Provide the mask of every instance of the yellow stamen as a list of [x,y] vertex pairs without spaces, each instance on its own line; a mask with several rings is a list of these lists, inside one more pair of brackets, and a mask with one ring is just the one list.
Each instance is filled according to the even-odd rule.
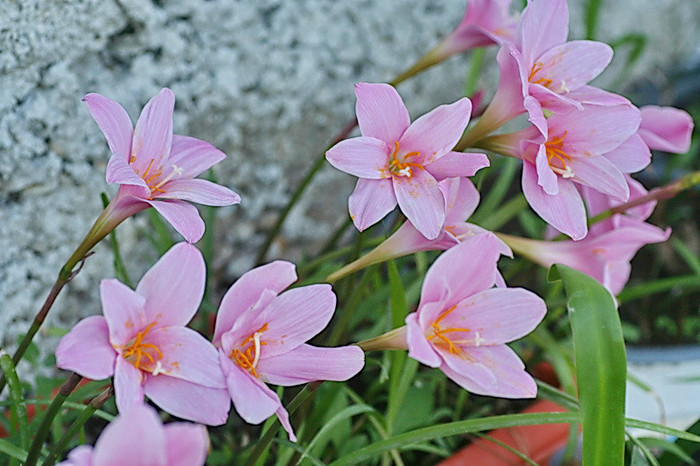
[[408,162],[404,161],[410,157],[419,156],[421,152],[411,152],[399,158],[399,142],[395,140],[395,147],[392,153],[388,166],[389,171],[396,176],[406,177],[410,178],[412,175],[411,167],[425,169],[423,165],[416,163]]
[[544,64],[540,62],[535,62],[532,67],[528,79],[529,82],[535,84],[540,84],[545,87],[549,87],[552,83],[553,80],[541,77],[533,81],[536,74],[544,68]]
[[268,325],[266,322],[262,327],[242,341],[241,344],[230,352],[229,357],[235,363],[244,369],[250,372],[253,376],[258,377],[256,369],[259,362],[261,351],[261,347],[267,344],[267,343],[261,340],[263,332],[268,329]]
[[448,350],[451,354],[460,355],[462,354],[461,350],[458,345],[462,343],[466,343],[468,341],[460,340],[453,340],[445,334],[457,332],[469,332],[472,330],[467,328],[449,327],[444,329],[440,327],[440,323],[443,319],[457,308],[457,304],[442,312],[438,318],[431,325],[433,334],[428,336],[428,340],[438,339],[439,341],[435,344],[443,344],[447,346]]
[[145,356],[148,360],[143,363],[148,366],[154,365],[162,359],[163,355],[158,347],[149,343],[143,343],[143,340],[151,329],[158,322],[153,322],[142,331],[137,333],[137,335],[131,344],[122,351],[122,357],[133,364],[137,369],[151,371],[150,367],[142,367],[142,358]]
[[547,156],[547,160],[550,167],[555,173],[558,173],[565,178],[572,178],[574,174],[570,167],[567,166],[567,162],[570,162],[572,158],[563,150],[563,142],[567,133],[566,131],[561,135],[551,139],[545,143],[545,147]]

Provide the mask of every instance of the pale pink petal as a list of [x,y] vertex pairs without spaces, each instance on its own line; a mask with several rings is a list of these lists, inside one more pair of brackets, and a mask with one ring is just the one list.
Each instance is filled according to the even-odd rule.
[[392,180],[388,179],[377,180],[359,179],[357,183],[354,191],[349,198],[349,212],[354,224],[359,231],[363,231],[380,220],[396,207],[397,201],[394,191]]
[[483,291],[473,295],[460,302],[455,309],[444,317],[440,324],[444,328],[458,328],[469,329],[469,332],[451,332],[450,336],[461,341],[474,341],[473,346],[485,346],[506,343],[520,338],[530,333],[542,320],[547,310],[544,301],[532,292],[519,288],[497,288]]
[[197,176],[219,162],[226,158],[226,154],[207,142],[191,137],[180,135],[173,135],[171,150],[170,156],[167,161],[172,164],[183,170],[179,178],[192,178]]
[[426,166],[425,169],[438,181],[453,177],[470,177],[475,175],[477,171],[490,165],[489,159],[485,154],[477,153],[449,152],[447,154]]
[[436,180],[426,170],[415,169],[410,177],[399,177],[394,179],[393,186],[400,209],[417,229],[428,239],[436,239],[441,232],[445,221],[445,200]]
[[56,350],[56,366],[62,369],[73,371],[84,377],[95,380],[101,380],[110,377],[114,374],[115,361],[117,354],[109,341],[109,330],[104,316],[92,316],[79,321],[60,341]]
[[245,273],[232,285],[223,297],[217,316],[213,341],[218,343],[222,334],[231,330],[234,324],[245,312],[250,310],[255,306],[264,290],[270,290],[277,294],[284,290],[297,280],[294,263],[284,261],[275,261],[268,264],[257,267]]
[[222,333],[219,341],[215,341],[215,345],[223,350],[228,354],[233,350],[238,348],[243,341],[253,336],[253,334],[263,328],[267,323],[261,313],[266,309],[268,305],[278,297],[278,292],[264,288],[261,293],[256,303],[246,310],[234,321],[231,329]]
[[581,40],[567,42],[549,49],[537,59],[538,64],[542,65],[542,74],[552,81],[548,86],[553,92],[564,94],[577,89],[586,84],[597,76],[605,69],[612,59],[613,51],[609,45],[601,42]]
[[217,184],[207,180],[195,179],[178,179],[167,182],[160,188],[165,192],[159,192],[155,197],[159,199],[179,199],[205,205],[214,206],[224,206],[240,203],[240,196],[228,188]]
[[172,423],[164,426],[166,459],[168,466],[200,466],[205,464],[209,448],[209,437],[206,426],[186,423]]
[[576,189],[573,182],[559,178],[558,195],[548,195],[537,183],[537,176],[534,166],[528,163],[523,164],[522,186],[523,192],[529,204],[538,215],[555,228],[577,240],[583,239],[587,235],[586,214],[584,205],[580,195]]
[[413,152],[421,153],[414,160],[418,163],[425,165],[430,164],[452,150],[461,137],[469,121],[472,108],[470,100],[466,98],[462,98],[455,103],[438,107],[414,121],[399,140],[399,146],[404,153]]
[[146,272],[136,288],[136,292],[145,298],[145,308],[149,324],[158,322],[152,329],[167,326],[185,326],[196,313],[204,293],[206,274],[204,260],[199,250],[190,244],[182,242],[177,244],[162,256],[152,268]]
[[[541,88],[544,89],[546,95],[544,99],[538,96],[539,87],[530,85],[528,89],[532,92],[533,95],[526,95],[523,100],[523,105],[528,113],[528,119],[534,126],[538,130],[539,134],[532,142],[542,143],[545,141],[548,134],[548,127],[547,120],[544,115],[543,104],[541,103],[551,99],[551,92],[545,88]],[[558,101],[564,100],[558,96],[554,97]]]
[[140,295],[116,279],[105,279],[100,282],[100,294],[103,311],[109,330],[111,344],[116,347],[124,346],[149,324],[147,315],[145,311],[145,299]]
[[360,178],[371,179],[378,179],[387,178],[391,176],[388,170],[388,160],[394,148],[382,140],[371,137],[358,137],[341,141],[326,152],[326,158],[331,165],[340,170]]
[[529,3],[522,14],[516,33],[516,44],[522,51],[526,63],[532,66],[538,57],[549,49],[566,41],[568,34],[569,13],[566,0],[537,0]]
[[623,289],[629,279],[631,271],[631,264],[627,261],[620,261],[618,262],[609,262],[604,265],[603,272],[603,278],[601,282],[614,296],[618,295]]
[[671,107],[645,106],[640,109],[642,117],[639,134],[651,149],[667,151],[673,153],[687,153],[690,147],[691,137],[694,125],[691,117],[686,111]]
[[146,202],[152,206],[190,243],[196,243],[203,236],[205,227],[204,223],[197,210],[197,208],[184,201],[172,199],[164,200],[147,200]]
[[357,98],[356,111],[359,127],[362,135],[382,140],[390,145],[399,140],[404,132],[410,126],[410,118],[407,110],[401,98],[395,89],[391,85],[380,83],[356,83],[355,92]]
[[122,357],[117,357],[116,360],[114,377],[113,382],[117,408],[121,414],[127,411],[131,408],[143,404],[144,400],[143,373],[133,365]]
[[557,176],[551,168],[547,159],[546,148],[544,144],[539,146],[535,161],[535,165],[537,173],[537,182],[539,186],[541,186],[544,192],[549,195],[556,195],[558,192],[558,181]]
[[441,358],[427,339],[425,335],[425,331],[418,322],[417,313],[413,312],[408,315],[405,320],[407,328],[407,332],[406,336],[409,356],[410,357],[430,367],[439,367],[442,362]]
[[93,446],[89,445],[80,445],[69,452],[67,459],[57,464],[57,466],[94,466],[94,459],[93,461],[94,450]]
[[[493,285],[497,261],[500,256],[498,242],[494,235],[489,233],[476,236],[468,239],[440,255],[427,272],[422,288],[419,312],[426,303],[438,302],[442,304],[442,310],[447,309],[460,301],[473,294],[489,288]],[[421,317],[421,322],[427,322]],[[435,319],[427,318],[432,321]]]
[[445,352],[440,353],[446,363],[440,368],[448,377],[470,392],[477,394],[505,398],[532,398],[536,396],[537,388],[535,381],[524,369],[524,365],[517,355],[506,345],[463,348],[465,355],[462,357]]
[[582,104],[588,104],[612,106],[626,104],[630,104],[629,100],[623,96],[600,89],[592,86],[584,85],[575,90],[573,90],[566,96]]
[[505,44],[500,50],[497,56],[500,74],[497,90],[491,102],[477,124],[486,126],[485,132],[492,132],[510,120],[526,111],[523,102],[524,97],[528,95],[527,75],[523,69],[522,57],[519,51],[509,44]]
[[289,419],[289,414],[285,408],[280,404],[279,408],[276,410],[276,414],[281,424],[285,430],[288,434],[288,437],[290,441],[294,442],[298,441],[295,435]]
[[471,216],[478,206],[480,198],[479,193],[473,183],[467,179],[453,179],[445,180],[439,183],[440,188],[446,200],[446,216],[445,225],[448,227],[463,223]]
[[88,105],[88,109],[100,128],[107,140],[109,147],[113,154],[118,155],[124,162],[128,162],[131,151],[132,138],[133,132],[133,125],[126,111],[116,102],[104,96],[94,93],[89,93],[82,99]]
[[226,424],[230,407],[230,398],[226,388],[216,388],[206,387],[180,379],[163,375],[156,376],[146,375],[145,387],[145,394],[158,406],[165,411],[177,417],[208,425],[216,426]]
[[108,162],[106,172],[106,181],[109,185],[114,183],[130,185],[141,188],[137,190],[139,197],[150,197],[150,189],[143,179],[136,174],[131,166],[124,159],[124,157],[119,154],[113,154]]
[[151,170],[158,169],[163,165],[170,155],[173,132],[173,112],[175,100],[174,95],[170,89],[164,88],[145,105],[137,122],[133,135],[132,154],[137,158],[131,163],[137,173],[145,173],[150,164]]
[[568,155],[585,157],[604,154],[616,148],[634,134],[638,129],[641,117],[638,109],[631,105],[604,106],[592,105],[586,105],[583,111],[573,110],[567,113],[553,115],[548,119],[549,128],[557,128],[550,131],[550,137],[559,136],[566,132],[563,142],[563,149]]
[[635,173],[645,168],[651,161],[651,154],[649,148],[638,134],[633,135],[619,146],[611,151],[604,154],[604,157],[614,164],[621,173]]
[[268,358],[261,358],[256,370],[269,383],[285,386],[292,386],[318,380],[345,381],[357,374],[364,367],[364,353],[360,347],[354,345],[330,348],[324,348],[303,344],[289,352]]
[[244,370],[235,365],[224,355],[220,352],[220,361],[226,378],[229,394],[236,410],[243,420],[251,424],[259,424],[276,412],[279,407],[281,407],[281,402],[275,392],[271,390],[263,383]]
[[104,430],[95,444],[93,459],[94,466],[143,465],[163,466],[167,464],[165,451],[166,441],[162,423],[154,409],[146,405],[138,405],[126,411],[122,411]]
[[629,190],[626,179],[613,163],[603,156],[593,156],[591,157],[582,157],[570,159],[569,167],[574,174],[574,180],[590,187],[602,193],[624,202],[629,199]]
[[[635,218],[642,220],[648,219],[651,215],[656,205],[656,201],[650,201],[628,210],[627,209],[626,214]],[[640,182],[627,175],[626,177],[630,191],[630,200],[634,200],[640,198],[648,193],[648,192]]]

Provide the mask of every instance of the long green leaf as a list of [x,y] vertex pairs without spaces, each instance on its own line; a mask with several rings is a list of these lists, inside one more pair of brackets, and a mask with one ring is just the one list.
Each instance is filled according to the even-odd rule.
[[626,423],[627,427],[632,428],[636,428],[648,430],[676,437],[691,442],[700,443],[700,436],[687,431],[682,431],[659,424],[635,419],[627,418]]
[[11,405],[12,422],[16,424],[19,430],[19,437],[22,448],[27,449],[29,446],[29,423],[22,387],[16,371],[12,359],[8,353],[0,349],[0,368],[5,376],[6,381],[9,388]]
[[20,448],[15,445],[4,439],[0,439],[0,453],[7,455],[12,458],[16,459],[22,462],[26,461],[27,453],[26,451]]
[[356,464],[375,457],[386,451],[407,445],[455,435],[491,430],[498,428],[526,425],[554,424],[563,423],[576,423],[580,421],[578,413],[568,412],[558,412],[556,413],[536,413],[505,415],[466,420],[435,425],[400,434],[389,439],[379,441],[360,449],[333,462],[331,466],[337,466],[349,464]]
[[625,422],[626,352],[619,317],[613,297],[598,281],[576,270],[557,264],[550,269],[550,281],[562,278],[568,299],[567,306],[573,332],[574,356],[576,368],[583,435],[583,465],[599,466],[624,464]]
[[297,462],[298,465],[305,457],[309,456],[309,452],[311,452],[314,446],[323,441],[331,432],[334,427],[340,422],[353,416],[373,411],[375,409],[368,405],[363,404],[359,405],[352,405],[342,410],[329,419],[319,431],[304,450],[302,455]]

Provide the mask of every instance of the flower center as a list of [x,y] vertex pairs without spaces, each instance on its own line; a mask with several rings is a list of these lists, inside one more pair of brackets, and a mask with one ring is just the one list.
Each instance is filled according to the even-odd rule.
[[404,155],[399,155],[399,142],[395,140],[395,147],[387,167],[393,176],[410,178],[412,175],[412,167],[423,169],[425,168],[421,164],[409,162],[406,160],[412,157],[420,155],[420,152],[411,152]]
[[157,363],[164,356],[157,346],[149,343],[144,343],[143,340],[151,329],[157,322],[153,322],[142,331],[137,333],[137,335],[134,339],[122,352],[122,357],[134,365],[138,369],[152,372]]
[[451,333],[462,332],[471,332],[471,329],[465,328],[452,327],[442,328],[440,322],[458,307],[454,305],[443,312],[436,321],[431,324],[432,334],[427,336],[428,340],[433,342],[435,346],[444,348],[450,353],[462,357],[466,357],[460,346],[466,344],[473,346],[479,346],[482,342],[479,332],[475,332],[475,337],[473,340],[459,339],[455,339],[455,335],[450,335]]
[[547,159],[550,168],[556,173],[560,174],[564,178],[574,178],[574,173],[570,166],[567,166],[567,162],[571,162],[571,157],[564,151],[563,146],[564,139],[567,133],[566,131],[561,135],[549,140],[545,144]]
[[261,337],[264,331],[268,330],[268,325],[266,322],[262,327],[242,341],[241,344],[230,352],[229,358],[240,367],[250,372],[253,376],[258,377],[256,370],[260,357],[261,347],[268,343],[261,341]]
[[[150,189],[151,193],[150,199],[152,199],[158,195],[158,193],[165,193],[165,190],[161,189],[162,186],[176,176],[182,174],[183,169],[173,164],[172,166],[172,171],[164,178],[160,178],[163,174],[162,167],[151,170],[153,167],[154,159],[151,159],[143,174],[140,175]],[[136,156],[132,155],[129,162],[131,165],[136,160]],[[135,173],[139,174],[138,169]]]
[[538,73],[543,70],[544,66],[542,62],[535,62],[532,67],[530,73],[528,77],[528,82],[535,84],[539,84],[549,88],[552,83],[552,80],[544,77],[537,77]]

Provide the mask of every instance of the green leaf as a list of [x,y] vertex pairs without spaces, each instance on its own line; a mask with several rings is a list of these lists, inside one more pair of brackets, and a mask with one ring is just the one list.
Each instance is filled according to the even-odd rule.
[[356,415],[373,411],[375,409],[365,403],[360,405],[351,405],[336,414],[324,424],[311,441],[303,452],[303,454],[299,460],[300,463],[304,458],[308,456],[313,447],[320,443],[332,433],[332,429],[339,423],[344,420]]
[[[695,442],[696,444],[700,444],[700,435],[691,432],[692,427],[687,431],[682,431],[655,423],[630,418],[626,418],[626,426],[630,428],[638,428],[652,431],[667,435],[673,436],[691,442]],[[694,431],[700,433],[697,429]],[[687,453],[689,449],[685,449]],[[696,427],[697,423],[693,426]]]
[[[689,455],[693,454],[700,449],[700,442],[687,439],[677,436],[678,438],[674,444],[682,450],[682,451]],[[674,457],[670,451],[665,451],[659,459],[660,463],[664,466],[678,466],[683,463],[676,457]],[[700,434],[700,419],[687,429],[687,433],[692,434]]]
[[575,360],[583,435],[583,464],[600,466],[609,465],[618,466],[624,462],[625,422],[626,353],[619,317],[613,297],[598,281],[576,270],[557,264],[550,269],[550,278],[558,276],[563,280],[568,299],[567,306],[572,328]]
[[[662,450],[676,457],[686,463],[693,464],[694,462],[693,458],[688,455],[684,450],[675,443],[662,438],[650,437],[642,437],[637,439],[640,442],[648,448],[656,450]],[[661,461],[658,462],[662,465]]]
[[381,440],[334,461],[331,465],[336,466],[351,464],[356,464],[375,457],[389,450],[431,440],[450,436],[514,426],[566,423],[576,423],[580,421],[578,413],[568,412],[559,412],[555,413],[535,413],[495,416],[435,425],[400,434],[389,439]]
[[16,446],[8,441],[4,439],[0,439],[0,453],[3,453],[9,456],[22,462],[26,461],[27,452]]
[[29,422],[22,387],[13,363],[11,356],[3,350],[0,350],[0,366],[7,382],[10,394],[12,422],[13,426],[17,426],[19,430],[19,437],[22,448],[27,449],[29,446]]

